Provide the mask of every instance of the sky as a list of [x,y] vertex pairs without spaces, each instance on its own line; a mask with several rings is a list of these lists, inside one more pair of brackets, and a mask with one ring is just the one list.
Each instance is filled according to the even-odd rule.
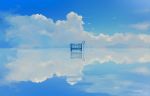
[[[147,22],[149,21],[149,14],[150,16],[149,9],[149,1],[147,0],[121,0],[123,1],[117,0],[95,0],[91,1],[83,0],[40,0],[28,0],[24,1],[18,0],[12,0],[8,2],[7,0],[1,0],[0,2],[1,6],[0,7],[0,11],[3,12],[23,15],[42,14],[47,17],[52,18],[55,20],[60,20],[65,19],[66,14],[67,14],[72,11],[76,12],[84,17],[85,25],[87,27],[86,30],[88,30],[98,32],[106,32],[107,34],[111,34],[114,32],[126,32],[131,31],[131,29],[126,27],[128,27],[128,25],[133,24]],[[132,31],[136,32],[133,30],[132,30]],[[110,28],[105,28],[108,27]]]
[[[150,72],[150,57],[149,53],[150,43],[150,0],[0,0],[0,95],[5,96],[42,96],[74,96],[72,95],[81,96],[149,96]],[[79,43],[85,40],[85,48],[88,48],[83,55],[77,53],[72,55],[82,55],[81,59],[71,59],[70,52],[68,52],[69,43]]]
[[[17,96],[24,96],[28,95],[33,96],[42,96],[40,95],[49,96],[49,95],[58,96],[58,95],[65,96],[75,95],[82,96],[124,96],[128,95],[129,96],[149,96],[150,92],[149,93],[150,86],[149,88],[150,80],[150,64],[149,66],[150,58],[150,50],[145,48],[141,49],[117,49],[113,48],[105,49],[86,49],[83,58],[74,59],[70,58],[70,53],[67,48],[52,48],[50,49],[37,49],[39,50],[31,49],[10,49],[1,49],[0,52],[0,59],[1,67],[0,65],[1,70],[0,77],[1,75],[0,82],[0,94],[4,96],[10,96],[8,95]],[[75,57],[79,53],[72,53]]]
[[[150,13],[149,0],[121,0],[123,1],[117,0],[94,0],[90,1],[84,0],[40,0],[37,1],[33,0],[20,1],[22,0],[12,0],[8,2],[7,0],[0,0],[0,11],[1,17],[0,15],[1,27],[0,25],[1,30],[0,35],[1,33],[0,46],[2,48],[9,48],[21,46],[25,46],[30,48],[31,46],[33,44],[25,44],[30,41],[27,40],[28,37],[34,38],[30,43],[34,43],[33,45],[37,42],[38,44],[42,43],[41,45],[36,45],[31,47],[35,48],[55,47],[67,47],[68,42],[73,42],[77,41],[76,38],[80,41],[84,39],[84,40],[88,42],[93,43],[92,41],[96,42],[109,43],[115,42],[115,44],[111,44],[99,46],[100,47],[111,47],[118,46],[118,47],[122,46],[139,47],[144,46],[149,47],[149,42],[150,21],[149,19]],[[107,40],[114,38],[118,39],[119,38],[127,38],[131,36],[136,37],[133,40],[133,46],[127,44],[119,43],[116,44],[116,40]],[[65,32],[60,32],[57,30],[63,31],[68,25],[61,22],[60,26],[57,21],[63,21],[72,23],[69,28],[65,29],[69,33]],[[63,39],[65,34],[70,35],[62,43],[63,45],[60,44],[61,40],[56,39],[55,41],[52,37],[57,37]],[[35,35],[32,31],[41,31],[37,34],[39,38],[38,37],[35,43]],[[53,36],[49,37],[39,36],[42,34],[48,34]],[[49,19],[52,21],[43,21],[39,20],[41,18]],[[144,45],[138,45],[134,42],[143,43],[148,43]],[[34,21],[30,21],[30,17],[35,17],[37,20],[31,19]],[[55,36],[52,32],[53,31],[57,31],[53,33],[57,33],[59,35]],[[72,27],[74,27],[74,33],[71,33]],[[21,36],[28,32],[30,32],[22,38]],[[25,30],[21,27],[26,27],[26,29],[32,29],[30,30]],[[47,41],[52,43],[51,44],[43,43]],[[30,33],[34,34],[31,36],[26,36]],[[69,18],[71,19],[71,15],[75,17],[70,20],[69,22]],[[18,36],[15,35],[18,31],[20,35]],[[31,25],[38,28],[30,28]],[[84,36],[79,36],[80,32]],[[8,36],[8,34],[12,34],[14,36]],[[98,38],[100,40],[95,40],[94,38]],[[74,23],[78,24],[79,26],[74,25]],[[39,40],[44,37],[46,39]],[[140,38],[139,42],[136,38]],[[102,37],[106,40],[101,40]],[[129,41],[126,40],[126,43],[129,43]],[[94,45],[89,44],[90,47]],[[40,17],[38,20],[37,15]],[[52,23],[53,27],[49,24]],[[40,21],[40,24],[36,23]],[[56,42],[53,45],[52,42]],[[42,31],[41,30],[45,32],[39,33]],[[15,30],[16,32],[12,32]],[[13,39],[17,39],[17,41]],[[42,24],[43,26],[39,25]],[[19,44],[18,39],[20,42]],[[44,28],[49,27],[50,28]],[[64,43],[67,42],[67,44]],[[96,47],[98,46],[93,46]]]

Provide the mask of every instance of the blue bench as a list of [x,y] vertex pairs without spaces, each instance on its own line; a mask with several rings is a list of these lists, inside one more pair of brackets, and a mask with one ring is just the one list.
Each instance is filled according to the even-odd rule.
[[83,51],[85,41],[84,43],[84,41],[81,43],[71,43],[70,46],[70,51],[76,50],[81,51]]

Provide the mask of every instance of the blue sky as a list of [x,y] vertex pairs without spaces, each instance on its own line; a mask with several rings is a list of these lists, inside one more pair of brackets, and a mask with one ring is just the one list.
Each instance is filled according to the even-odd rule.
[[[150,46],[150,0],[0,0],[0,72],[0,95],[5,96],[27,96],[25,95],[34,96],[71,96],[75,95],[78,96],[131,96],[135,95],[140,96],[149,96],[149,84],[150,68],[149,64],[150,60],[149,50]],[[71,42],[77,43],[77,42],[85,41],[85,48],[91,48],[90,50],[86,50],[85,57],[85,61],[81,60],[71,60],[68,49],[62,50],[62,48],[67,48]],[[115,48],[121,48],[116,50]]]
[[[46,80],[45,82],[37,84],[36,83],[28,82],[21,82],[16,84],[12,84],[8,86],[4,86],[0,87],[0,94],[4,96],[27,96],[25,95],[34,96],[42,96],[40,95],[49,96],[51,95],[56,96],[68,96],[72,95],[85,96],[111,96],[105,93],[87,93],[77,89],[76,87],[71,86],[65,82],[64,78],[60,78],[54,77],[54,78],[50,80]],[[6,91],[7,89],[7,93]]]
[[0,12],[6,12],[15,14],[28,15],[37,14],[37,13],[45,15],[45,16],[53,18],[54,20],[63,19],[65,18],[66,14],[72,11],[76,12],[84,17],[85,25],[86,30],[97,32],[103,32],[107,34],[112,34],[115,32],[134,32],[138,33],[140,31],[136,30],[130,30],[133,28],[128,28],[128,25],[136,23],[147,22],[145,21],[150,21],[149,17],[150,15],[149,8],[150,2],[147,0],[120,0],[94,0],[90,1],[84,0],[37,0],[39,1],[33,0],[28,0],[24,1],[18,0],[12,0],[8,2],[7,0],[1,0],[0,3]]
[[37,49],[39,50],[31,49],[0,49],[0,53],[4,53],[0,57],[1,70],[0,77],[1,77],[0,81],[0,94],[4,96],[10,96],[8,95],[17,96],[24,96],[28,95],[33,96],[38,96],[42,95],[47,96],[51,95],[56,96],[60,95],[63,96],[68,96],[72,95],[85,96],[127,96],[125,95],[132,96],[139,94],[136,96],[149,96],[150,70],[150,64],[149,66],[150,58],[150,50],[148,49],[92,49],[88,49],[84,55],[84,59],[71,59],[70,54],[67,49],[61,49],[63,48],[56,49],[53,48],[49,49]]
[[[22,25],[22,26],[26,26],[28,22],[24,25],[25,22],[21,22],[23,23],[18,25],[21,25],[16,27],[15,23],[19,24],[15,21],[13,21],[13,22],[5,18],[19,16],[28,16],[29,18],[33,15],[40,14],[48,19],[52,19],[54,22],[52,23],[56,23],[56,21],[61,20],[66,20],[66,16],[71,12],[73,12],[79,16],[82,16],[82,19],[80,23],[83,22],[85,23],[81,25],[83,27],[83,31],[85,31],[94,34],[94,35],[103,34],[112,36],[117,33],[125,34],[129,35],[130,34],[136,35],[143,34],[147,36],[149,34],[150,28],[150,17],[149,19],[150,13],[150,2],[147,0],[116,0],[94,0],[90,1],[84,0],[37,0],[39,1],[33,0],[28,0],[24,1],[18,0],[13,0],[9,1],[5,0],[1,0],[0,3],[0,15],[1,13],[0,20],[1,21],[0,28],[1,28],[0,33],[1,38],[0,39],[0,46],[4,48],[13,47],[14,47],[12,43],[12,42],[8,42],[6,34],[11,32],[7,32],[10,29],[8,28],[12,27],[17,28],[13,30],[20,30],[20,26]],[[57,45],[50,45],[49,47],[55,46],[56,47],[61,47]],[[113,46],[121,46],[117,44]],[[60,29],[61,28],[56,28],[56,30]],[[138,47],[140,46],[144,46],[142,45],[138,45]],[[126,45],[120,45],[123,46],[128,46]],[[36,25],[37,27],[41,25]],[[45,29],[43,25],[43,30]],[[45,41],[43,39],[43,42],[47,42]],[[145,38],[145,36],[143,37],[141,38]],[[80,37],[78,38],[82,38],[84,37]],[[11,41],[10,38],[8,39]],[[78,29],[80,28],[75,28]],[[54,29],[49,29],[52,30]]]

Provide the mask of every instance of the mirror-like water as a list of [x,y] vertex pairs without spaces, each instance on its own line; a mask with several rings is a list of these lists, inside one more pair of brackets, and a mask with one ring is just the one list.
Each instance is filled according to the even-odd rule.
[[[85,50],[81,52],[77,51],[70,52],[67,48],[58,48],[52,49],[0,49],[0,79],[1,83],[0,84],[0,92],[3,94],[13,94],[13,96],[26,96],[21,93],[28,95],[34,94],[38,96],[41,94],[46,94],[42,96],[48,96],[45,92],[51,92],[56,95],[67,96],[72,95],[95,96],[149,96],[150,92],[149,93],[150,85],[150,49],[141,48],[133,49],[125,49],[109,48],[105,49],[105,48],[98,49],[90,48]],[[3,89],[4,90],[8,89],[10,93],[3,93]],[[35,90],[33,86],[36,86]]]

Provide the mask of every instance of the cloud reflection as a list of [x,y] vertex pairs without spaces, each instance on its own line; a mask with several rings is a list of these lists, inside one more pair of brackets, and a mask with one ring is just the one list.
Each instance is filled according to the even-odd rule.
[[[149,67],[150,59],[150,50],[148,49],[143,48],[131,49],[115,49],[117,48],[109,49],[96,49],[92,48],[86,49],[84,53],[80,54],[83,56],[84,54],[84,59],[82,58],[76,58],[72,59],[71,54],[69,50],[64,48],[56,48],[54,49],[15,49],[11,51],[8,51],[9,53],[14,52],[16,53],[11,55],[7,55],[12,59],[8,61],[10,62],[6,62],[5,67],[9,70],[7,75],[5,75],[5,80],[9,82],[30,81],[37,83],[42,82],[55,76],[60,77],[66,77],[66,81],[71,85],[78,85],[78,83],[83,83],[85,82],[93,84],[91,85],[85,85],[84,90],[91,93],[92,92],[99,93],[97,92],[102,92],[109,93],[114,95],[118,95],[122,93],[127,94],[124,92],[128,92],[130,95],[127,96],[141,96],[135,94],[142,94],[143,92],[147,93],[146,89],[149,89],[148,85],[150,82],[147,80],[150,80],[150,65]],[[142,82],[146,82],[148,84],[146,84]],[[147,95],[141,95],[144,96],[149,96]],[[129,92],[127,91],[132,91],[133,92]],[[121,95],[124,96],[126,95]]]

